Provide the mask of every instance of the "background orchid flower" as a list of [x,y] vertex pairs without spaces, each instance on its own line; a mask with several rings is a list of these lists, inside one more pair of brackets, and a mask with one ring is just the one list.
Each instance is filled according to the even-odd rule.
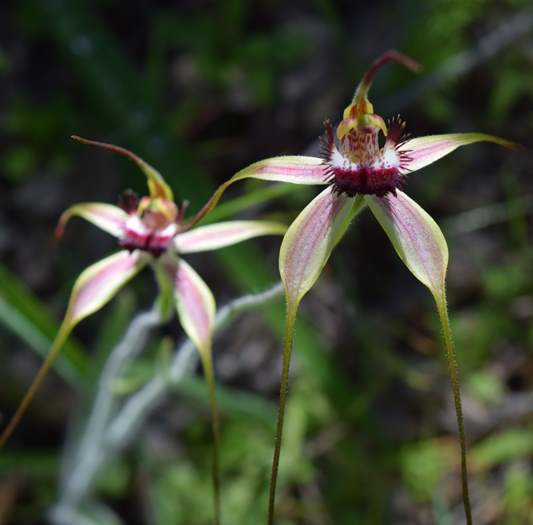
[[[367,95],[375,74],[384,64],[394,61],[413,71],[421,67],[410,58],[391,49],[374,62],[361,81],[335,130],[328,121],[322,141],[322,157],[298,156],[280,156],[257,162],[244,169],[218,188],[199,215],[199,219],[216,204],[228,186],[241,179],[252,178],[306,185],[323,185],[328,187],[307,205],[290,226],[282,242],[279,259],[279,267],[286,294],[287,313],[279,406],[269,505],[269,524],[273,523],[275,494],[295,319],[300,302],[317,280],[333,249],[345,232],[352,218],[367,205],[386,233],[398,255],[413,275],[429,289],[435,301],[444,333],[447,359],[452,385],[461,446],[463,497],[467,522],[472,523],[468,492],[465,443],[457,364],[452,343],[446,303],[445,281],[448,259],[448,248],[442,232],[431,216],[402,191],[409,174],[438,160],[461,146],[483,141],[491,142],[513,148],[518,146],[505,139],[482,133],[461,133],[426,136],[409,139],[405,134],[405,123],[397,117],[387,122],[376,113]],[[385,138],[380,146],[380,132]]]
[[219,512],[218,444],[218,419],[216,406],[214,373],[211,354],[212,334],[215,311],[215,300],[209,287],[190,265],[182,259],[182,255],[219,249],[257,236],[283,234],[286,230],[285,226],[276,222],[258,221],[229,221],[193,228],[184,219],[186,204],[179,207],[174,203],[172,190],[157,171],[130,151],[111,145],[73,137],[80,142],[99,146],[122,154],[133,160],[147,176],[149,195],[140,199],[132,192],[125,192],[120,197],[118,206],[92,202],[73,205],[61,215],[55,235],[61,237],[67,222],[74,216],[82,217],[116,238],[121,250],[87,268],[75,282],[64,319],[51,349],[16,412],[0,437],[0,446],[4,445],[16,427],[71,331],[83,319],[101,308],[114,297],[121,288],[147,265],[152,266],[156,274],[160,290],[159,306],[164,316],[169,315],[169,305],[174,304],[182,328],[198,349],[208,384],[214,435],[214,475],[217,523]]

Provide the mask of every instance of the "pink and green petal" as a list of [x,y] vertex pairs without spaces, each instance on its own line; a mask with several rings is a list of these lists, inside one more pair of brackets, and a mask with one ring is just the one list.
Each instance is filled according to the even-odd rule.
[[177,236],[175,241],[177,249],[179,253],[189,253],[200,252],[218,249],[232,245],[255,237],[267,235],[283,235],[288,228],[284,225],[279,223],[266,221],[228,221],[200,227],[196,228]]
[[195,345],[200,353],[204,365],[211,360],[211,345],[215,314],[215,301],[212,293],[207,285],[189,264],[181,259],[173,265],[176,309],[183,329]]
[[459,147],[479,142],[490,142],[514,149],[520,148],[521,146],[505,139],[496,136],[480,133],[456,133],[454,134],[433,135],[410,139],[399,145],[397,149],[400,153],[404,153],[405,161],[402,162],[402,168],[406,173],[418,170],[436,161],[452,152]]
[[84,318],[100,309],[115,296],[117,292],[147,264],[147,255],[138,250],[131,252],[123,250],[96,263],[85,270],[79,277],[74,286],[65,318],[64,323],[72,327]]
[[279,258],[279,268],[282,280],[284,284],[289,312],[296,310],[302,298],[311,288],[315,284],[333,249],[345,232],[353,215],[352,210],[355,200],[346,196],[336,194],[331,188],[327,188],[309,203],[290,226],[282,242]]
[[67,223],[74,215],[83,218],[103,230],[117,238],[121,236],[123,232],[125,222],[128,218],[128,214],[120,208],[113,205],[102,203],[81,203],[72,206],[62,213],[55,231],[56,238],[60,238],[63,234]]
[[130,253],[126,251],[121,251],[93,265],[85,270],[75,282],[65,317],[52,346],[46,358],[13,416],[0,435],[0,448],[5,444],[17,426],[30,404],[35,394],[42,383],[73,328],[83,319],[101,308],[118,292],[123,285],[142,269],[146,262],[144,255],[139,252]]
[[164,180],[161,174],[154,168],[147,163],[141,158],[129,150],[119,146],[83,138],[76,135],[72,135],[71,138],[83,144],[91,145],[103,148],[120,154],[135,162],[147,178],[147,181],[151,197],[156,198],[160,198],[169,201],[174,201],[172,190]]
[[429,288],[435,298],[442,301],[445,291],[445,282],[448,260],[448,249],[446,241],[439,227],[429,214],[425,211],[414,201],[401,191],[397,191],[396,196],[389,194],[383,197],[368,196],[365,198],[371,210],[389,238],[400,258],[416,278]]
[[205,206],[195,215],[187,226],[187,230],[196,224],[215,207],[227,188],[235,182],[249,178],[253,178],[268,181],[274,181],[305,185],[327,185],[327,177],[326,170],[323,159],[314,157],[304,156],[279,156],[260,161],[250,165],[237,173],[231,178],[220,186],[217,189]]

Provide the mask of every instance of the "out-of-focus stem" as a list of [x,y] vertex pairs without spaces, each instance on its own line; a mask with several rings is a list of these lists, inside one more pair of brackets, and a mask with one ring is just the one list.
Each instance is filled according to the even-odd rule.
[[[162,371],[138,391],[131,395],[118,409],[107,413],[107,420],[101,424],[87,425],[78,439],[69,449],[73,451],[65,465],[59,500],[51,512],[52,521],[59,525],[71,525],[73,521],[65,516],[81,515],[81,508],[87,506],[87,500],[100,469],[132,441],[139,430],[161,400],[173,386],[193,371],[198,359],[198,353],[190,340],[186,340],[177,348],[170,370]],[[123,339],[111,353],[109,359],[113,364],[105,375],[105,382],[100,381],[92,409],[100,392],[104,392],[114,397],[112,385],[123,369],[124,359],[129,359],[132,351],[137,352],[139,342],[144,341],[150,331],[157,323],[150,322],[154,313],[150,312],[136,317]],[[263,292],[238,298],[224,306],[218,312],[215,320],[214,334],[218,333],[230,322],[243,312],[252,310],[280,297],[283,291],[282,285],[278,284]],[[82,443],[91,443],[91,461],[76,461],[86,455],[80,455]],[[114,407],[115,403],[106,397],[105,405]]]
[[202,355],[202,364],[204,373],[208,386],[208,394],[211,416],[211,420],[213,440],[213,461],[212,470],[213,486],[214,508],[214,521],[215,525],[220,525],[221,521],[221,505],[220,490],[221,486],[220,475],[220,434],[219,413],[216,395],[216,384],[212,360],[210,351]]
[[283,429],[286,404],[288,395],[290,363],[293,345],[295,324],[298,307],[290,304],[287,307],[283,352],[278,410],[275,439],[275,445],[273,457],[269,494],[268,516],[267,521],[268,525],[274,524],[276,490],[282,441]]

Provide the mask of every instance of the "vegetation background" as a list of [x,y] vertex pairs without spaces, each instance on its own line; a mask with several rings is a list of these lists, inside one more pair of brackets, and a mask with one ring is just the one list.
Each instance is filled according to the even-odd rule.
[[[121,189],[145,190],[143,177],[127,160],[71,142],[72,133],[129,147],[159,169],[180,197],[197,210],[217,184],[254,160],[286,153],[314,152],[324,119],[337,120],[369,62],[389,47],[399,49],[425,65],[419,77],[392,65],[380,72],[372,91],[375,109],[386,118],[401,113],[412,135],[484,130],[530,146],[533,121],[533,11],[529,0],[333,1],[226,0],[220,1],[7,0],[0,8],[0,408],[3,419],[12,413],[38,367],[63,314],[72,283],[81,270],[115,248],[111,238],[81,221],[72,222],[61,245],[51,242],[59,212],[79,201],[114,202]],[[456,427],[437,320],[429,293],[403,268],[376,222],[367,213],[358,218],[303,305],[296,346],[279,495],[279,524],[457,524],[462,520]],[[474,512],[477,524],[533,524],[533,257],[532,236],[533,186],[531,155],[478,144],[460,151],[408,178],[408,192],[439,221],[450,243],[449,301],[462,374]],[[155,284],[147,272],[103,311],[81,324],[59,363],[59,374],[51,373],[10,444],[0,455],[0,523],[31,525],[46,522],[47,511],[59,498],[57,484],[64,444],[85,417],[100,367],[136,312],[149,308],[155,296]],[[170,524],[204,525],[211,517],[210,458],[211,442],[206,397],[199,382],[177,390],[154,412],[130,446],[102,469],[86,505],[100,503],[107,510],[87,523]],[[215,362],[221,389],[224,523],[235,525],[264,523],[280,360],[280,335],[283,307],[282,301],[240,318],[215,341]],[[278,239],[263,239],[193,260],[221,304],[244,293],[260,291],[276,282]],[[312,188],[250,182],[233,187],[213,217],[272,217],[289,222],[316,191]],[[181,340],[176,321],[156,332],[149,346],[114,386],[120,395],[129,396],[166,363],[160,339]]]

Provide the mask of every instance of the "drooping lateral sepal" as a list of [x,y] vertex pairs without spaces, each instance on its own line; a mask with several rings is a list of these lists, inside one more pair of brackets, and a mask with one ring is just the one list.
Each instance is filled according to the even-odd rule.
[[189,264],[180,258],[170,264],[165,262],[167,271],[173,274],[175,305],[182,328],[195,345],[205,362],[206,357],[210,360],[212,337],[215,315],[215,302],[212,292],[203,280]]
[[117,292],[147,264],[147,256],[139,251],[130,252],[123,250],[97,262],[82,272],[74,285],[64,321],[68,326],[73,326],[102,307],[115,296]]
[[460,133],[436,135],[425,136],[409,139],[398,145],[397,150],[400,155],[404,153],[404,160],[401,167],[403,172],[410,172],[418,170],[438,160],[452,152],[459,147],[479,142],[492,142],[509,148],[516,149],[523,148],[518,144],[499,137],[487,134],[474,132],[472,133]]
[[56,238],[60,238],[63,234],[67,223],[74,216],[78,216],[84,219],[117,238],[121,236],[124,230],[124,225],[129,215],[124,210],[116,206],[104,203],[97,203],[91,202],[77,204],[70,207],[62,213],[55,231]]
[[96,263],[85,270],[75,282],[65,316],[51,349],[11,420],[0,436],[0,447],[2,447],[9,438],[27,409],[38,389],[58,355],[65,341],[75,326],[83,319],[103,307],[108,301],[112,299],[121,288],[146,265],[146,258],[139,252],[130,253],[126,251],[121,251]]
[[182,234],[177,235],[175,239],[176,248],[179,253],[193,253],[214,250],[233,245],[246,240],[260,236],[269,235],[279,235],[284,234],[287,229],[285,225],[279,223],[267,221],[228,221],[209,225],[197,227]]
[[291,225],[285,235],[280,249],[279,262],[279,269],[285,289],[289,311],[296,308],[303,297],[316,282],[334,247],[345,232],[349,224],[352,209],[354,205],[354,200],[343,195],[337,195],[332,188],[327,188],[308,204]]
[[429,288],[435,298],[441,301],[445,290],[445,282],[448,260],[448,249],[446,241],[439,227],[429,214],[404,193],[398,190],[395,196],[390,194],[383,197],[369,196],[365,198],[371,210],[389,238],[400,258],[416,278]]

